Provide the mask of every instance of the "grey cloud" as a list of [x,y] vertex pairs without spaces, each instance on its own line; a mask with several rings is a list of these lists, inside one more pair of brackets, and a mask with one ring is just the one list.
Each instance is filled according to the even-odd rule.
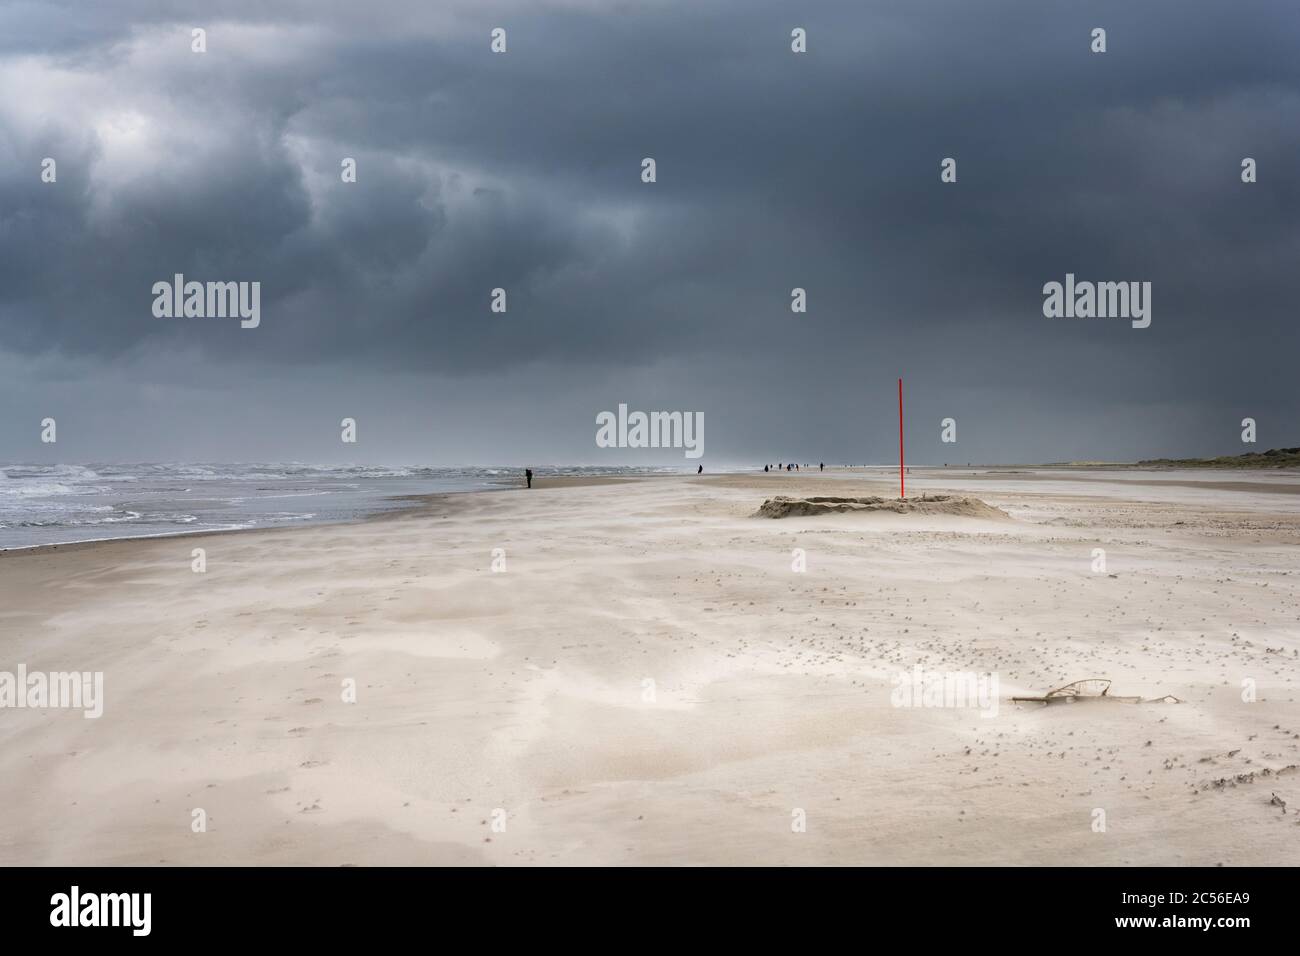
[[[16,362],[73,363],[87,375],[131,361],[134,382],[102,380],[134,408],[132,391],[173,376],[235,380],[271,405],[280,382],[324,382],[323,390],[434,378],[460,384],[463,401],[439,390],[442,414],[470,416],[487,391],[502,410],[529,405],[530,430],[579,449],[591,412],[615,404],[617,382],[639,382],[648,400],[707,403],[715,415],[709,441],[741,458],[806,441],[809,458],[885,445],[889,427],[873,396],[901,374],[915,387],[919,422],[959,409],[971,421],[961,458],[1018,460],[1231,450],[1232,422],[1249,413],[1278,423],[1296,418],[1292,273],[1297,251],[1300,75],[1300,17],[1287,3],[1065,3],[735,3],[381,4],[233,4],[211,23],[207,60],[159,48],[208,18],[201,4],[124,4],[75,16],[63,4],[12,4],[4,15],[3,76],[35,78],[0,118],[0,349]],[[1040,287],[1070,270],[1083,277],[1152,280],[1156,313],[1151,330],[1044,319]],[[156,320],[149,314],[151,284],[179,272],[196,279],[260,279],[264,322],[255,333],[209,320]],[[133,176],[129,148],[93,120],[132,109],[151,121],[148,168]],[[1086,49],[1092,26],[1108,28],[1110,52],[1098,57]],[[511,52],[490,55],[487,30],[507,26]],[[59,158],[57,188],[36,179],[44,155]],[[810,53],[789,53],[791,26],[808,27]],[[938,183],[939,159],[958,158],[959,184]],[[789,313],[791,287],[808,288],[810,314]],[[508,289],[508,316],[488,313],[489,290]],[[415,415],[422,399],[415,385],[390,401]],[[359,159],[359,183],[339,183],[341,157]],[[83,82],[75,111],[58,85],[67,74]],[[1259,159],[1260,183],[1240,184],[1239,161]],[[657,158],[659,183],[639,183],[639,160]],[[522,436],[505,414],[491,427]]]

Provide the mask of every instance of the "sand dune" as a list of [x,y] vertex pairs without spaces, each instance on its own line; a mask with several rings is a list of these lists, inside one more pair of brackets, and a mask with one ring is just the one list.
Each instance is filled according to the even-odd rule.
[[755,515],[770,518],[803,517],[820,514],[845,513],[878,513],[947,515],[996,519],[1009,517],[1006,513],[975,498],[945,495],[924,495],[906,499],[875,496],[853,498],[830,496],[813,496],[802,498],[779,496],[765,500]]
[[[1300,503],[1296,498],[1156,486],[1134,501],[1131,486],[916,473],[908,488],[955,495],[977,480],[980,498],[1015,520],[933,514],[847,513],[759,522],[751,516],[770,497],[890,497],[890,481],[837,475],[692,477],[448,496],[400,517],[351,525],[93,545],[0,555],[0,668],[102,670],[106,701],[98,721],[60,710],[0,709],[0,863],[635,864],[1300,864],[1300,819],[1273,800],[1300,806]],[[998,675],[997,714],[966,706],[896,706],[899,676],[918,672]],[[1181,704],[1097,707],[1014,706],[1009,699],[1090,677],[1111,677],[1122,694],[1179,697]],[[206,548],[207,572],[192,571],[193,548]],[[195,809],[205,812],[207,832],[194,832]]]

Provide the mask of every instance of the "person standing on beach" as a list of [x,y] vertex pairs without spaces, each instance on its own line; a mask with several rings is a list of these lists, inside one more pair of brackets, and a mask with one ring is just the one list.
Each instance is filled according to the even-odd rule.
[[533,478],[533,471],[529,468],[525,468],[525,476],[528,488],[531,489],[531,485]]

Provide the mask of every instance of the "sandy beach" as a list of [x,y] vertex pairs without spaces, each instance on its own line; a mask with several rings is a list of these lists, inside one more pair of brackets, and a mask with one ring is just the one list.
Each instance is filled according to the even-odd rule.
[[[907,492],[974,495],[1009,517],[857,513],[766,519],[753,515],[770,495],[897,496],[889,472],[831,472],[544,482],[526,490],[444,495],[400,515],[345,525],[77,545],[0,554],[0,670],[104,672],[103,716],[40,708],[0,709],[0,864],[618,864],[1297,865],[1300,859],[1300,474],[913,471]],[[996,714],[967,706],[894,706],[897,678],[916,669],[997,675]],[[1114,693],[1182,702],[1014,704],[1010,699],[1086,678],[1111,678]],[[206,571],[193,571],[193,548],[205,549]]]

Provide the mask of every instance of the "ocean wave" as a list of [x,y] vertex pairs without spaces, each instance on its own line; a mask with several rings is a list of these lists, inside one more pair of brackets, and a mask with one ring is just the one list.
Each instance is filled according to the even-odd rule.
[[94,495],[108,492],[108,488],[95,485],[70,485],[62,482],[42,481],[20,481],[10,479],[14,484],[7,483],[0,486],[0,497],[19,498],[29,498]]
[[127,512],[108,515],[101,517],[85,517],[64,514],[46,519],[28,519],[14,522],[13,527],[30,528],[43,528],[86,527],[139,521],[144,515],[139,512]]

